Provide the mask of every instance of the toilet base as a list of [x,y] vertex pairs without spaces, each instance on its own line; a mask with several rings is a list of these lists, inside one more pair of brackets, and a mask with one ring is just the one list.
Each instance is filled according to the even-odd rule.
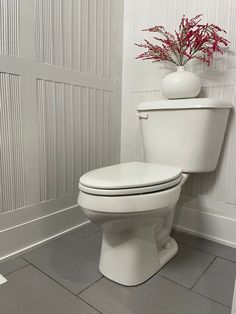
[[173,238],[169,237],[164,242],[163,240],[164,245],[158,248],[156,242],[155,233],[153,228],[147,227],[126,230],[121,233],[110,232],[105,230],[103,232],[103,237],[99,267],[100,272],[106,277],[117,283],[127,286],[133,286],[138,285],[144,282],[152,276],[159,270],[177,253],[178,249],[177,243]]

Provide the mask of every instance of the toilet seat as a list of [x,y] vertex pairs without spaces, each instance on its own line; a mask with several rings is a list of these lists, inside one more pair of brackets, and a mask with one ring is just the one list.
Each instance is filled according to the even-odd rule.
[[149,193],[160,191],[170,188],[180,183],[182,179],[182,170],[181,168],[162,165],[139,162],[130,162],[102,168],[91,171],[87,173],[80,178],[79,189],[85,193],[94,195],[111,196],[131,195]]
[[105,189],[93,188],[85,186],[81,184],[79,184],[79,189],[84,192],[88,194],[106,196],[116,196],[129,195],[142,194],[156,192],[164,190],[172,187],[180,183],[182,179],[182,175],[179,176],[179,177],[172,181],[162,184],[156,185],[152,185],[145,187],[136,188],[118,189]]
[[114,215],[119,215],[116,217],[120,217],[120,215],[135,214],[142,214],[146,213],[148,215],[159,215],[168,213],[168,209],[175,205],[179,197],[181,189],[181,184],[178,184],[170,188],[164,190],[151,193],[141,194],[125,195],[121,195],[113,196],[89,194],[80,190],[79,197],[79,204],[84,210],[89,211],[91,217],[91,212],[95,215],[99,214]]

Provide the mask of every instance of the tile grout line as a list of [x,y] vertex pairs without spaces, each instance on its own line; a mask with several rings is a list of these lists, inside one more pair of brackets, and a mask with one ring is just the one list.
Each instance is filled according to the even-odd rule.
[[184,286],[168,278],[158,274],[158,276],[159,276],[177,285],[186,290],[191,292],[204,298],[205,299],[207,299],[216,303],[230,309],[230,307],[220,302],[213,299],[207,297],[201,294],[196,291],[192,290],[191,289]]
[[204,253],[217,257],[222,259],[233,263],[236,264],[236,261],[233,261],[228,258],[223,257],[218,255],[216,255],[208,251],[200,249],[192,245],[188,244],[187,244],[184,242],[180,240],[175,240],[178,244],[178,242],[182,244],[197,250],[203,253]]
[[34,263],[28,261],[28,260],[23,257],[21,257],[29,263],[29,265],[33,267],[46,276],[52,280],[66,290],[75,296],[77,296],[76,293],[73,292],[66,287],[61,284],[61,283],[56,280],[48,274],[42,270],[37,266],[33,264]]
[[[31,266],[38,270],[39,272],[43,274],[49,278],[64,289],[68,292],[74,296],[78,298],[82,301],[101,314],[105,314],[99,310],[89,303],[82,298],[81,299],[80,294],[89,288],[104,277],[105,276],[103,276],[95,281],[87,287],[82,290],[77,294],[74,293],[70,290],[57,281],[39,268],[30,262],[22,256],[20,257],[26,261],[29,264],[22,267],[23,268],[27,268],[25,267]],[[158,274],[158,276],[159,276],[179,286],[188,291],[192,291],[191,292],[211,301],[223,306],[227,308],[231,308],[228,306],[217,301],[207,297],[191,289],[187,288],[180,284],[170,279]],[[209,266],[214,262],[217,257],[215,255],[215,257]]]
[[182,284],[179,283],[169,278],[164,276],[165,275],[159,274],[157,273],[158,276],[163,278],[181,287],[185,289],[190,290],[190,289]]
[[98,313],[103,314],[105,313],[102,312],[98,309],[83,299],[78,295],[76,295],[76,297],[91,307],[97,311]]
[[[57,281],[52,277],[43,271],[35,265],[27,260],[25,257],[21,256],[22,259],[28,263],[28,264],[24,266],[28,266],[30,265],[32,266],[52,280],[63,288],[70,293],[75,296],[83,302],[85,303],[98,312],[98,313],[103,314],[101,311],[88,302],[81,297],[80,296],[81,292],[82,293],[104,277],[103,275],[88,286],[80,291],[79,293],[74,293],[70,290]],[[69,233],[69,235],[79,239],[85,242],[87,238],[101,231],[101,229],[90,234],[84,238],[77,236],[73,234],[74,232]]]
[[[71,294],[87,304],[94,309],[100,313],[103,314],[102,312],[101,312],[92,305],[87,302],[85,302],[81,297],[80,299],[79,295],[73,292],[66,287],[61,284],[61,283],[57,281],[52,277],[43,271],[35,265],[28,261],[28,260],[21,256],[21,258],[28,262],[28,265],[25,266],[31,266],[38,270],[39,272],[43,274],[49,278],[64,289]],[[94,283],[101,279],[102,277],[100,278],[94,282]],[[92,285],[91,283],[90,287]],[[83,292],[85,290],[84,288]]]
[[30,265],[27,261],[27,264],[23,266],[22,266],[19,268],[15,270],[11,271],[3,276],[7,277],[9,275],[13,274],[13,273],[23,269]]
[[[76,297],[78,297],[78,295],[80,292],[79,293],[75,293],[56,280],[56,279],[52,277],[46,273],[37,266],[30,262],[24,257],[21,256],[21,258],[23,258],[27,263],[28,261],[28,265],[24,266],[26,267],[27,266],[31,266],[38,270],[38,271],[46,276],[52,280],[67,291],[74,295]],[[96,282],[102,278],[102,277],[98,279],[90,285],[90,286],[94,284]],[[86,288],[82,290],[81,292],[85,290],[86,289],[88,288],[86,286]]]
[[231,309],[231,307],[220,302],[206,296],[196,291],[192,290],[189,290],[192,292],[202,297],[204,297],[204,298],[212,301],[229,309]]
[[[235,262],[226,258],[216,255],[213,254],[207,251],[202,250],[193,246],[189,244],[187,244],[182,241],[177,241],[180,243],[196,250],[213,256],[213,260],[210,263],[206,268],[196,280],[193,285],[189,288],[182,285],[162,275],[158,274],[158,276],[162,277],[171,282],[183,288],[184,289],[202,297],[230,309],[230,307],[229,306],[203,295],[202,294],[195,291],[193,289],[199,281],[201,278],[207,271],[217,258],[221,258],[222,259],[230,262],[235,263]],[[29,264],[25,265],[18,269],[11,272],[6,275],[7,276],[30,265],[45,275],[59,285],[64,289],[81,300],[99,313],[103,314],[103,312],[102,312],[92,305],[83,299],[80,295],[81,294],[88,289],[101,280],[104,276],[101,277],[96,280],[88,286],[83,289],[78,293],[75,293],[70,290],[46,273],[22,256],[20,257]],[[84,238],[74,235],[71,232],[70,235],[86,242],[86,239],[93,235],[94,235],[100,232],[101,231],[95,231]]]
[[206,268],[196,280],[190,288],[191,291],[193,291],[192,289],[194,288],[201,278],[207,271],[215,261],[218,257],[216,255]]
[[104,278],[103,274],[102,277],[99,278],[92,283],[90,285],[83,289],[77,294],[76,295],[78,296],[86,290],[91,287],[96,283],[102,279],[103,278]]

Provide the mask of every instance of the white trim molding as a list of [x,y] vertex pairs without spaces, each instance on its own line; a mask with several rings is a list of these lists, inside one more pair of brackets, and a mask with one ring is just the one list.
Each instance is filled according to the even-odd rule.
[[7,279],[3,276],[0,274],[0,285],[2,285],[7,282]]
[[174,222],[174,228],[178,230],[187,232],[213,241],[229,246],[236,248],[236,233],[235,229],[236,223],[236,205],[229,204],[217,202],[211,200],[206,198],[200,197],[193,197],[182,195],[176,208],[176,212]]
[[58,204],[55,202],[46,202],[41,204],[30,206],[26,208],[9,213],[3,214],[1,215],[0,236],[0,262],[24,253],[27,251],[75,229],[87,223],[88,221],[80,208],[77,204],[70,204],[69,199],[62,200],[60,205],[56,210]]

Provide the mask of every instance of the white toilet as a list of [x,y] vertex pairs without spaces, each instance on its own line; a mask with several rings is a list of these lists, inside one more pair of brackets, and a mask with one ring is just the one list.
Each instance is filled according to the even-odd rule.
[[89,219],[102,227],[103,235],[99,268],[102,274],[114,281],[124,285],[131,286],[142,283],[153,275],[177,253],[178,247],[174,239],[170,235],[175,207],[180,195],[181,188],[189,173],[213,171],[217,164],[225,132],[231,104],[226,101],[207,98],[193,98],[195,99],[165,100],[140,103],[136,112],[140,119],[146,162],[130,162],[98,169],[88,172],[80,178],[78,202]]

